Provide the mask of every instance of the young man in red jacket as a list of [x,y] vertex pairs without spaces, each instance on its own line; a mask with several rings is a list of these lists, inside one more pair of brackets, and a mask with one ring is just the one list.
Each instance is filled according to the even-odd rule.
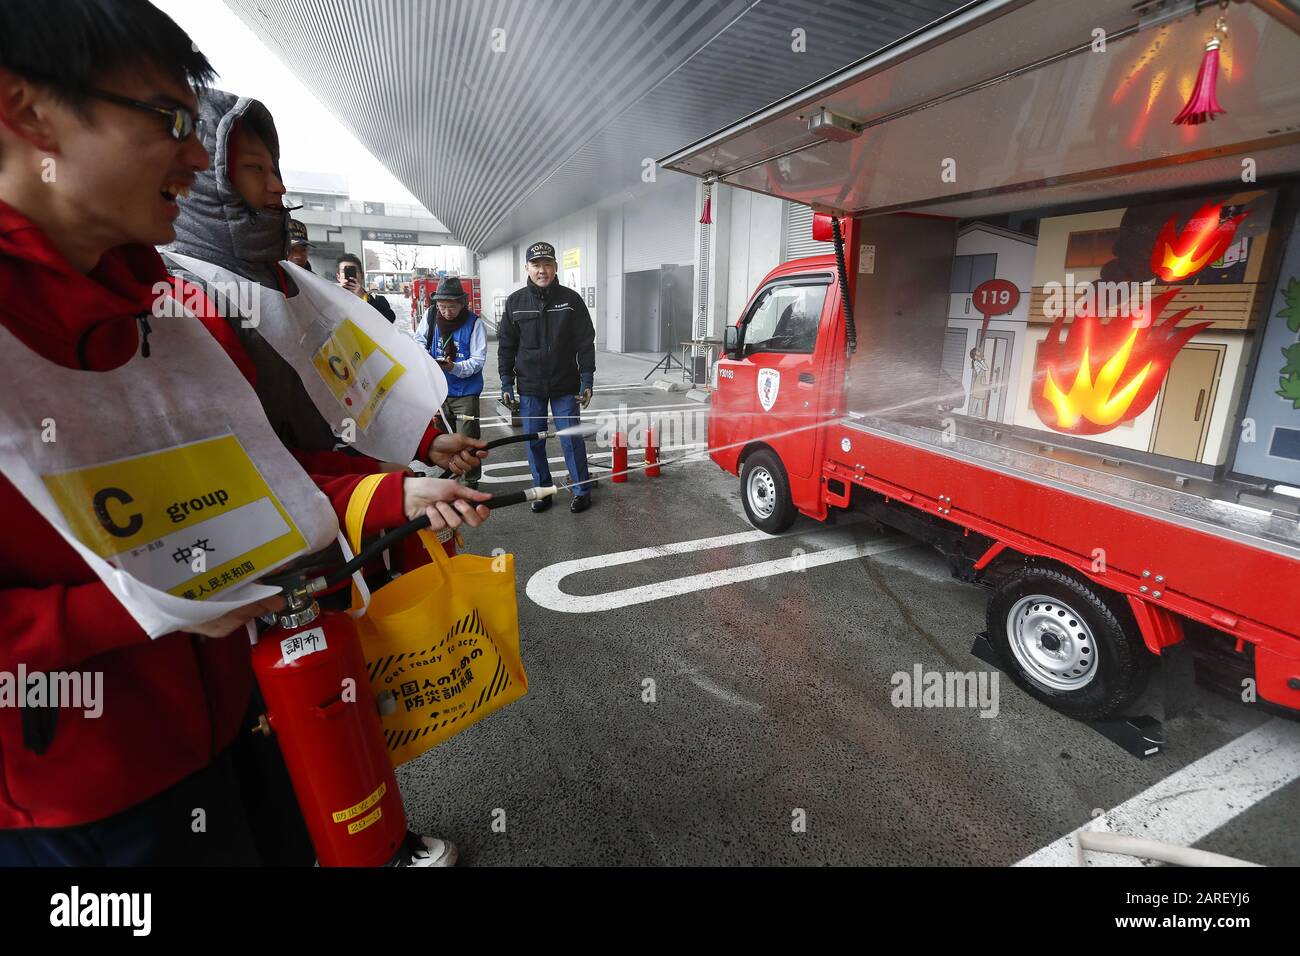
[[[0,675],[81,672],[102,677],[100,709],[0,707],[0,864],[247,864],[260,862],[248,808],[269,803],[260,794],[241,792],[237,738],[245,738],[252,678],[243,624],[273,609],[278,599],[250,604],[208,622],[151,639],[90,566],[8,478],[15,454],[31,436],[0,435],[0,510],[6,525],[0,544]],[[177,195],[209,161],[193,132],[194,87],[210,79],[211,68],[180,28],[144,0],[5,0],[0,5],[0,326],[13,344],[7,362],[40,361],[90,376],[146,357],[155,286],[168,278],[154,246],[172,241]],[[489,514],[463,485],[395,475],[366,516],[373,531],[427,512],[434,527],[480,524]],[[340,518],[359,474],[319,482]],[[167,419],[169,408],[158,406],[147,420],[120,412],[122,432]],[[19,409],[28,397],[0,391],[0,404]]]

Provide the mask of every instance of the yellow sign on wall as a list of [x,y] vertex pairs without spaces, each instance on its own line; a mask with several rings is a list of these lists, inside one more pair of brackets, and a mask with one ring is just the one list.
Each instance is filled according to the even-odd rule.
[[563,255],[562,268],[567,269],[576,268],[580,266],[580,246],[563,251]]

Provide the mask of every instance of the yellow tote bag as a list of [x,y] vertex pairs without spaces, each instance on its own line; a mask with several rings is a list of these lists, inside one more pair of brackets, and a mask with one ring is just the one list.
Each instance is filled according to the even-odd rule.
[[[389,691],[395,696],[396,708],[382,718],[387,748],[395,766],[415,758],[471,724],[527,694],[527,678],[520,655],[515,571],[512,554],[492,558],[466,554],[448,557],[434,534],[424,531],[419,534],[433,562],[406,573],[366,598],[353,584],[353,607],[372,688],[377,696]],[[345,521],[348,541],[354,553],[359,549],[364,516],[378,484],[386,476],[376,475],[363,479],[351,497]]]

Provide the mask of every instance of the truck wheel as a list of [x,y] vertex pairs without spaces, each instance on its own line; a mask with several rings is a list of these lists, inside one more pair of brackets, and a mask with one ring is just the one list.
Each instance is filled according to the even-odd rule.
[[759,450],[747,457],[742,468],[741,477],[742,500],[747,517],[755,527],[770,534],[777,534],[789,529],[796,516],[796,511],[791,498],[788,480],[778,457],[771,451]]
[[1153,661],[1135,626],[1115,613],[1098,587],[1051,567],[1029,566],[1013,574],[998,587],[988,605],[987,620],[989,637],[1005,668],[1022,688],[1053,708],[1076,719],[1097,720],[1117,715],[1142,695]]

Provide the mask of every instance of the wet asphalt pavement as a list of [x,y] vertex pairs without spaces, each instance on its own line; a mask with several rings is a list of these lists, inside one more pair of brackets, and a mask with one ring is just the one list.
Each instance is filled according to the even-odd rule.
[[[753,534],[741,508],[738,481],[705,458],[616,485],[600,482],[590,512],[572,516],[564,494],[550,511],[536,516],[525,506],[503,509],[466,537],[466,549],[483,555],[502,547],[515,554],[523,655],[531,686],[528,695],[397,771],[412,825],[459,841],[463,864],[828,864],[1013,864],[1200,759],[1275,718],[1202,690],[1192,710],[1164,724],[1170,742],[1161,756],[1139,761],[1091,729],[1047,709],[1001,677],[996,716],[981,717],[979,708],[895,708],[892,675],[922,670],[994,672],[970,654],[972,639],[984,626],[985,590],[953,580],[937,552],[854,518],[829,527],[802,518],[779,539]],[[1224,824],[1204,833],[1189,819],[1196,846],[1272,865],[1300,865],[1300,781],[1290,779],[1258,800],[1252,788],[1195,778],[1205,800],[1229,806]],[[702,416],[708,407],[640,382],[650,363],[600,352],[597,395],[587,416],[619,406]],[[529,483],[521,444],[491,458],[485,490],[515,490]],[[494,341],[490,346],[486,397],[497,395]],[[1287,724],[1282,733],[1300,742],[1300,725]],[[730,569],[786,560],[741,574]],[[508,430],[491,426],[484,437],[501,437]],[[565,570],[555,564],[595,559]],[[562,481],[563,461],[551,465]]]

